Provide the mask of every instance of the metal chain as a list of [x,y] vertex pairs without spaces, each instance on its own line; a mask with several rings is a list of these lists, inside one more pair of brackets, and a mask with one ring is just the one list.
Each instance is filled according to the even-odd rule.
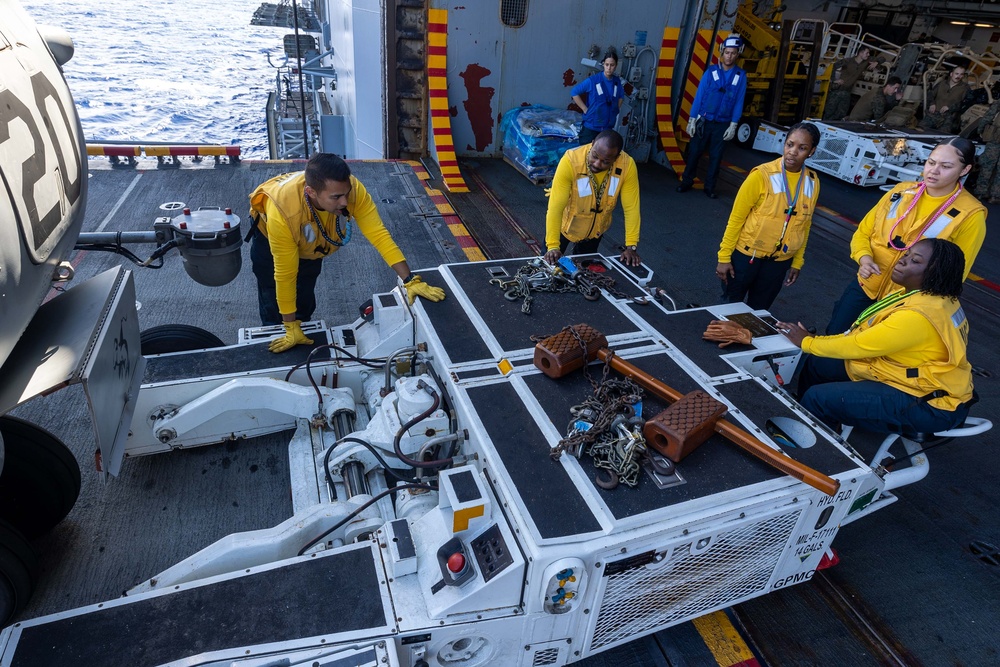
[[[567,435],[549,452],[552,460],[558,460],[564,451],[578,458],[585,454],[591,455],[595,467],[613,472],[612,479],[633,487],[638,484],[641,467],[640,462],[646,451],[645,442],[640,430],[641,418],[637,421],[633,406],[642,400],[642,389],[629,378],[619,379],[609,378],[611,356],[605,362],[599,382],[592,377],[586,363],[583,371],[592,388],[593,394],[578,405],[569,409],[573,417],[567,428]],[[566,327],[580,344],[583,354],[587,355],[587,344],[573,327]],[[580,422],[588,423],[590,428],[580,428]]]
[[520,268],[510,280],[495,278],[490,280],[491,284],[495,284],[504,290],[504,297],[512,302],[523,298],[521,310],[523,314],[530,314],[533,300],[532,292],[549,292],[556,293],[579,292],[591,300],[599,298],[600,293],[598,288],[584,281],[572,279],[562,268],[551,266],[541,258],[535,258]]

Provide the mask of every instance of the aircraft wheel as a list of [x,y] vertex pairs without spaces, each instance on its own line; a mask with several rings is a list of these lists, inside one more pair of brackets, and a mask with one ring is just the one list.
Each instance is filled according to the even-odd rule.
[[735,139],[736,143],[747,148],[752,148],[756,137],[759,126],[759,120],[751,118],[742,118],[738,124]]
[[81,488],[81,475],[79,466],[73,454],[56,436],[41,428],[21,419],[7,415],[0,418],[0,435],[4,449],[3,469],[0,475],[0,521],[5,521],[29,539],[34,539],[48,532],[66,516],[75,504]]
[[6,626],[25,606],[35,587],[38,563],[36,554],[23,535],[9,524],[0,519],[0,627]]
[[220,347],[224,346],[223,341],[207,330],[194,326],[182,324],[169,324],[156,326],[143,330],[140,334],[141,353],[145,356],[166,353],[190,351],[200,349]]

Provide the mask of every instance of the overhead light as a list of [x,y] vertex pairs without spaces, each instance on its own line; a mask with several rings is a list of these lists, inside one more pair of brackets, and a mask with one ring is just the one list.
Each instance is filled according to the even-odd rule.
[[994,26],[993,24],[977,23],[973,24],[977,27],[989,28],[993,28]]
[[970,24],[968,22],[960,21],[956,21],[954,20],[950,22],[953,25],[955,25],[966,26]]

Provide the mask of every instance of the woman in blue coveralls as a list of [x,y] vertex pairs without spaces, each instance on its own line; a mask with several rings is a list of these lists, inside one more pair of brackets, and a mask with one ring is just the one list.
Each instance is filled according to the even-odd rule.
[[[609,47],[602,60],[603,73],[596,73],[573,87],[571,91],[572,99],[583,112],[583,126],[579,134],[579,145],[589,144],[601,131],[614,129],[624,96],[622,79],[614,74],[618,64],[618,56],[614,47]],[[583,95],[588,96],[584,102]]]

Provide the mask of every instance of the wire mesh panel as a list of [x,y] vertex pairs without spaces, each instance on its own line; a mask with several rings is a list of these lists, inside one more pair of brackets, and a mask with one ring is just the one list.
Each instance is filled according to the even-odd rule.
[[605,571],[607,580],[590,648],[594,651],[681,620],[694,617],[765,590],[801,512],[796,510],[711,536],[676,546],[664,562],[644,564],[622,570],[609,563]]
[[503,24],[508,27],[517,28],[521,27],[525,24],[526,20],[528,4],[528,0],[501,0],[500,5],[500,17]]
[[532,667],[543,667],[547,665],[552,665],[556,664],[559,657],[559,648],[549,648],[536,652],[533,658]]
[[811,159],[811,164],[817,168],[821,168],[835,172],[839,170],[839,163],[845,158],[849,145],[849,141],[845,139],[837,139],[824,141]]

